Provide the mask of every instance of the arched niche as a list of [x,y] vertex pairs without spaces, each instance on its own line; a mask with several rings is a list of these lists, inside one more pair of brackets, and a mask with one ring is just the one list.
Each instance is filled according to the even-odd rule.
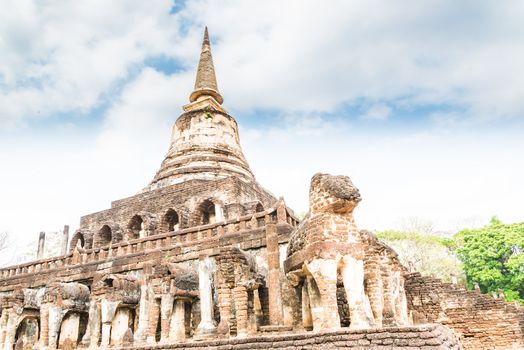
[[88,323],[88,314],[85,312],[72,311],[68,311],[64,316],[61,323],[58,335],[58,348],[62,348],[68,345],[74,348],[79,344],[86,332]]
[[257,203],[256,208],[255,206],[255,211],[256,213],[261,212],[263,212],[265,210],[262,204],[261,203]]
[[146,236],[142,233],[145,232],[144,227],[144,222],[143,218],[139,215],[134,215],[130,220],[127,226],[127,237],[128,239],[132,239],[143,238],[142,236]]
[[165,213],[162,219],[163,227],[165,232],[170,232],[178,230],[180,226],[180,218],[178,214],[174,209],[170,208]]
[[17,327],[15,335],[15,348],[19,347],[24,349],[28,348],[32,348],[32,346],[37,345],[40,334],[40,320],[35,311],[35,315],[30,315],[23,317]]
[[[132,335],[136,329],[135,325],[136,311],[134,307],[129,306],[119,305],[116,310],[111,323],[110,342],[110,346],[120,346],[126,342],[124,338],[130,335],[132,340]],[[130,330],[131,334],[127,334]]]
[[111,244],[113,237],[113,233],[111,227],[108,225],[103,225],[101,229],[99,230],[95,236],[94,243],[94,247],[97,248],[109,246]]
[[196,218],[195,223],[197,225],[201,225],[212,224],[216,222],[224,221],[224,216],[222,206],[221,204],[217,202],[210,199],[206,199],[197,208]]
[[70,251],[72,251],[76,248],[74,247],[85,248],[86,248],[86,236],[83,232],[79,231],[77,231],[73,236],[70,242]]

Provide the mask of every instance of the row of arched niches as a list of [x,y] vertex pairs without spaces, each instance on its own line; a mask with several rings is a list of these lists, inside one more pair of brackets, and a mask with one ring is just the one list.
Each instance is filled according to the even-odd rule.
[[[208,199],[200,203],[197,207],[196,211],[192,213],[182,209],[169,208],[160,213],[153,213],[142,211],[132,215],[124,225],[109,221],[102,224],[99,228],[94,230],[86,229],[80,229],[76,231],[71,240],[70,245],[70,251],[73,251],[76,247],[84,249],[102,248],[125,241],[130,241],[147,237],[152,235],[163,234],[180,230],[186,228],[211,224],[225,220],[227,208],[224,204],[216,200],[212,200]],[[244,210],[244,214],[261,212],[265,209],[260,202],[256,202],[248,204]]]

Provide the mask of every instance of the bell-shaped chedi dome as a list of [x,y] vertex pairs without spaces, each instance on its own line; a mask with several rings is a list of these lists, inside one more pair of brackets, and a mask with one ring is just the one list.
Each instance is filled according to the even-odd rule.
[[151,190],[195,179],[202,180],[213,180],[231,176],[235,176],[245,181],[254,181],[254,177],[242,152],[236,120],[226,112],[222,105],[223,99],[218,90],[212,57],[208,32],[206,27],[194,90],[189,97],[190,103],[184,107],[184,113],[177,119],[173,127],[170,148],[159,170],[150,184],[145,190]]

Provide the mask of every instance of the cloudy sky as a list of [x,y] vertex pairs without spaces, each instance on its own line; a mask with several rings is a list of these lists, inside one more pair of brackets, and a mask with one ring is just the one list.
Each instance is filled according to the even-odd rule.
[[288,204],[298,212],[307,210],[308,179],[318,171],[349,175],[362,192],[363,201],[356,211],[358,226],[370,229],[399,228],[408,217],[431,221],[438,230],[453,230],[462,226],[485,222],[494,214],[506,222],[524,221],[524,1],[381,1],[377,0],[325,1],[170,1],[166,0],[62,1],[3,0],[0,15],[0,231],[9,231],[14,241],[10,253],[38,236],[38,232],[56,230],[68,223],[74,231],[82,215],[110,207],[110,201],[132,195],[149,183],[168,149],[170,130],[192,90],[204,25],[209,27],[218,81],[227,109],[239,122],[243,149],[258,180],[277,196],[284,196]]

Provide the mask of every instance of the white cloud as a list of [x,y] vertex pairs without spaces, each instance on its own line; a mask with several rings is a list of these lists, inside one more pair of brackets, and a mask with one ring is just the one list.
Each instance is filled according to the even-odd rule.
[[[524,146],[518,131],[496,126],[492,130],[464,127],[464,122],[521,119],[524,111],[522,70],[524,33],[519,25],[524,11],[523,3],[511,0],[502,6],[497,2],[408,1],[402,4],[385,1],[332,1],[328,7],[312,1],[190,1],[181,12],[170,16],[171,1],[123,1],[44,2],[11,0],[4,5],[5,11],[0,12],[0,128],[27,126],[23,139],[0,138],[0,214],[0,230],[7,229],[23,241],[35,239],[40,230],[55,230],[67,222],[75,229],[79,216],[109,207],[110,201],[136,193],[151,180],[167,149],[171,127],[191,91],[203,26],[209,24],[219,85],[229,109],[237,113],[245,153],[259,181],[277,195],[284,195],[290,205],[299,211],[305,210],[310,176],[318,171],[350,175],[365,197],[356,214],[360,227],[387,228],[396,225],[402,217],[420,216],[435,222],[438,228],[448,228],[467,217],[486,219],[495,213],[507,221],[523,220],[518,210],[523,193],[519,184],[524,172],[520,159]],[[346,104],[363,103],[363,118],[393,120],[397,107],[413,110],[417,105],[457,106],[432,113],[433,125],[425,124],[427,132],[413,131],[362,130],[350,122],[348,115],[336,115]],[[185,69],[170,76],[145,66],[148,58],[157,56],[175,59]],[[96,128],[81,130],[74,117],[106,104]],[[262,118],[263,113],[247,113],[262,108],[278,115],[276,124],[253,128],[246,115]],[[59,114],[64,125],[46,134],[32,129],[34,119],[55,118]]]
[[520,201],[524,194],[524,189],[517,185],[524,174],[524,168],[518,160],[524,149],[524,140],[519,135],[518,131],[485,133],[481,131],[434,131],[430,133],[398,133],[385,136],[380,133],[360,133],[358,129],[342,129],[313,137],[299,135],[292,126],[281,131],[288,134],[288,142],[276,143],[269,141],[271,130],[258,130],[259,139],[244,138],[244,150],[259,181],[278,195],[284,195],[288,204],[299,211],[306,211],[309,182],[312,175],[317,172],[349,175],[362,194],[363,200],[356,211],[358,225],[363,228],[374,229],[401,228],[402,218],[419,217],[433,222],[437,230],[457,230],[459,223],[487,222],[492,215],[497,215],[505,222],[522,221]]
[[[178,13],[170,15],[172,2],[165,0],[151,2],[131,1],[36,2],[12,0],[5,4],[0,19],[0,126],[15,126],[28,120],[69,112],[73,115],[88,111],[112,96],[120,85],[126,83],[136,69],[140,70],[145,58],[162,55],[176,59],[184,67],[192,67],[196,60],[203,25],[208,24],[215,42],[214,51],[220,86],[229,106],[236,109],[270,108],[304,112],[334,111],[342,104],[360,101],[389,101],[390,108],[429,104],[459,106],[462,118],[479,119],[517,118],[523,116],[524,104],[521,97],[524,90],[523,73],[524,48],[520,44],[524,39],[520,23],[524,10],[521,1],[510,1],[501,6],[495,2],[457,4],[453,1],[407,2],[402,5],[380,0],[332,1],[328,7],[313,1],[191,1]],[[384,109],[371,111],[370,117],[382,117],[387,114]]]
[[427,104],[458,106],[467,112],[462,117],[485,118],[520,117],[524,111],[524,104],[520,98],[524,89],[523,83],[519,78],[523,72],[524,48],[519,44],[524,38],[520,23],[524,11],[521,3],[513,1],[503,7],[493,1],[483,4],[434,1],[426,2],[409,1],[401,6],[387,1],[335,1],[324,7],[313,1],[261,2],[246,1],[239,3],[190,2],[184,14],[188,18],[194,16],[197,24],[207,23],[219,40],[215,53],[220,77],[228,77],[220,82],[228,102],[242,108],[273,108],[289,110],[333,111],[339,104],[367,99],[374,101],[390,101],[401,106],[413,106]]
[[134,65],[141,65],[146,57],[164,54],[171,55],[177,50],[174,44],[178,26],[173,17],[169,15],[170,1],[145,2],[141,1],[119,1],[45,2],[21,1],[15,0],[3,5],[4,10],[0,14],[0,127],[13,127],[27,120],[52,116],[56,113],[72,112],[77,114],[88,111],[100,103],[103,95],[111,93],[117,83],[128,78]]
[[366,119],[375,120],[384,120],[391,116],[392,111],[391,108],[385,105],[381,104],[377,104],[370,107],[365,113],[363,117]]

